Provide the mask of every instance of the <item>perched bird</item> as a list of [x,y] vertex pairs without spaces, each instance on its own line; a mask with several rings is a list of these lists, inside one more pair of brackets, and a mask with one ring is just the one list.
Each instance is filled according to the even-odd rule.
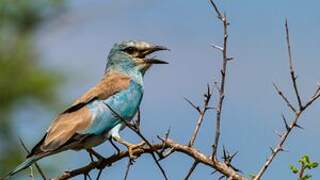
[[168,50],[166,47],[155,45],[141,41],[130,40],[114,45],[108,56],[108,60],[104,75],[101,81],[75,101],[72,105],[63,112],[58,115],[46,132],[42,139],[36,144],[28,155],[26,160],[17,167],[6,176],[7,178],[15,174],[28,167],[40,159],[67,150],[80,150],[84,149],[96,156],[98,158],[102,158],[91,148],[100,144],[109,139],[112,139],[126,146],[128,149],[130,156],[132,156],[132,151],[137,145],[130,144],[121,138],[119,133],[125,126],[124,119],[130,121],[137,112],[143,95],[143,79],[145,72],[149,69],[152,64],[167,64],[167,62],[159,60],[155,58],[147,58],[147,55],[157,51]]

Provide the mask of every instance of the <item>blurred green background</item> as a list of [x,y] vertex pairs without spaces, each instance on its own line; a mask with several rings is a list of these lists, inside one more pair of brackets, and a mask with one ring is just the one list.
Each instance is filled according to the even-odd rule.
[[[14,122],[13,117],[18,106],[21,107],[29,102],[35,102],[46,108],[56,108],[59,103],[57,95],[57,89],[61,86],[62,76],[60,72],[44,67],[41,63],[41,59],[39,59],[34,45],[34,34],[41,23],[45,21],[50,21],[53,17],[58,15],[63,5],[62,1],[23,0],[0,0],[0,155],[0,174],[5,174],[19,163],[23,161],[26,154],[22,149],[21,145],[17,143],[17,133],[15,133]],[[30,123],[34,123],[32,119],[24,119]]]

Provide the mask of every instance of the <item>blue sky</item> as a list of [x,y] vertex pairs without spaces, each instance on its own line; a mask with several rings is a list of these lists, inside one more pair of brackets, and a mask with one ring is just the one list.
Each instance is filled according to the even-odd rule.
[[[196,112],[184,101],[183,97],[187,97],[198,104],[202,103],[202,95],[208,83],[212,84],[219,79],[220,53],[210,47],[211,43],[222,44],[222,26],[206,0],[197,1],[169,0],[158,1],[150,0],[108,0],[104,1],[94,0],[67,1],[66,12],[49,23],[40,28],[35,38],[36,44],[44,65],[58,70],[66,74],[67,78],[64,87],[60,90],[62,99],[69,103],[96,83],[102,76],[108,52],[114,43],[124,40],[135,39],[143,40],[167,46],[172,51],[160,53],[158,56],[170,62],[170,65],[154,67],[145,77],[145,94],[142,105],[142,130],[149,139],[156,140],[156,135],[164,133],[169,126],[172,130],[171,138],[181,143],[186,143],[192,132],[197,116]],[[304,98],[308,98],[313,92],[320,78],[319,67],[319,53],[318,48],[320,25],[319,1],[277,0],[261,1],[246,0],[238,1],[234,0],[216,1],[222,11],[226,11],[231,23],[230,28],[229,55],[235,57],[235,61],[231,62],[227,78],[225,103],[223,115],[221,145],[225,145],[230,151],[239,151],[239,155],[234,161],[235,166],[240,168],[247,175],[257,172],[269,153],[269,146],[277,143],[277,137],[272,130],[283,130],[281,116],[282,112],[291,117],[285,105],[276,94],[271,83],[276,82],[294,101],[288,71],[286,46],[285,42],[284,19],[288,18],[293,49],[293,56],[297,71],[300,90]],[[320,137],[319,126],[320,104],[316,103],[302,118],[300,123],[305,129],[295,130],[286,145],[289,152],[280,154],[266,173],[264,179],[294,179],[287,165],[294,163],[304,154],[308,154],[315,160],[320,161],[319,151],[320,145],[317,141]],[[31,112],[42,112],[41,116],[29,114],[20,115],[17,119],[31,118],[41,123],[32,127],[35,131],[26,130],[27,122],[21,124],[20,135],[25,136],[31,146],[36,142],[50,122],[56,112],[44,112],[40,107],[33,107]],[[163,179],[149,156],[144,156],[136,162],[129,175],[129,179]],[[58,161],[60,170],[72,169],[90,161],[85,153],[68,152],[41,161],[44,165]],[[170,179],[182,179],[193,162],[184,155],[177,154],[161,163],[167,169]],[[207,115],[195,145],[202,151],[209,154],[213,140],[214,112]],[[123,179],[126,161],[121,161],[103,172],[103,179]],[[201,165],[191,179],[212,179],[211,170]],[[127,129],[122,133],[129,141],[138,142],[138,138]],[[110,155],[113,151],[107,143],[98,148],[104,155]],[[320,179],[320,171],[313,171],[314,179]]]

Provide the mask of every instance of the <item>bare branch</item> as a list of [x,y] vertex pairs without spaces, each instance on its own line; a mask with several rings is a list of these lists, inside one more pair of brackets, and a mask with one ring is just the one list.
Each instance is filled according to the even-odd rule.
[[296,77],[294,68],[292,60],[292,56],[291,49],[290,41],[289,30],[287,20],[286,18],[285,22],[286,38],[287,46],[288,50],[289,62],[290,73],[292,82],[296,96],[299,106],[300,111],[303,107],[300,95],[298,89],[297,83],[296,81],[297,77]]
[[220,137],[221,123],[221,119],[223,104],[223,103],[225,95],[224,89],[225,91],[225,86],[227,67],[227,63],[228,63],[230,59],[227,54],[228,33],[228,27],[229,23],[225,14],[222,14],[216,5],[213,1],[214,0],[209,0],[210,3],[214,9],[218,16],[218,19],[223,23],[224,35],[223,46],[222,50],[223,60],[221,71],[221,75],[219,91],[219,95],[217,104],[216,115],[216,119],[214,143],[212,146],[213,148],[212,154],[212,158],[216,157],[216,153],[218,148]]
[[297,111],[294,107],[290,102],[286,96],[284,94],[277,86],[274,82],[273,85],[280,97],[285,101],[287,105],[292,111],[296,113]]
[[293,67],[291,51],[290,43],[289,38],[289,32],[287,20],[285,22],[286,35],[286,39],[288,47],[289,59],[289,65],[291,77],[292,82],[293,86],[299,106],[299,111],[296,111],[294,107],[291,105],[287,99],[282,93],[275,85],[275,87],[282,98],[286,101],[288,106],[293,110],[294,114],[294,118],[289,125],[288,122],[284,116],[282,114],[282,118],[284,122],[286,129],[285,133],[281,136],[279,141],[275,148],[271,148],[272,152],[263,165],[256,176],[252,179],[255,180],[260,180],[260,179],[263,175],[272,162],[279,152],[284,151],[283,147],[290,134],[294,128],[298,128],[302,129],[302,128],[298,123],[298,121],[306,108],[310,107],[311,104],[320,97],[320,87],[317,88],[314,94],[306,104],[307,105],[303,105],[298,91],[295,72]]
[[[163,143],[165,144],[166,148],[173,149],[173,151],[182,153],[192,158],[200,163],[215,169],[225,176],[230,177],[234,180],[245,180],[245,177],[241,175],[223,162],[218,161],[216,158],[212,158],[207,156],[199,151],[193,148],[186,145],[179,144],[170,139],[166,140],[165,139],[161,139],[163,142],[159,144],[153,144],[152,147],[145,147],[137,148],[133,150],[135,155],[140,156],[143,154],[148,154],[154,152],[163,148]],[[91,171],[95,169],[100,169],[105,168],[120,160],[124,158],[129,157],[129,151],[122,151],[117,154],[115,154],[107,158],[100,160],[96,162],[92,162],[84,167],[78,168],[68,172],[66,172],[62,175],[53,179],[57,180],[65,180],[83,174],[87,174]]]
[[201,111],[200,107],[195,105],[193,102],[188,99],[184,97],[184,98],[194,109],[200,113]]
[[193,172],[194,172],[195,169],[199,163],[200,162],[194,161],[186,176],[184,179],[184,180],[188,180]]
[[274,159],[278,153],[284,150],[283,146],[287,139],[291,131],[296,127],[295,125],[299,119],[301,114],[301,112],[298,112],[295,117],[293,121],[288,127],[286,131],[275,148],[271,148],[272,150],[271,154],[270,155],[267,159],[263,166],[262,167],[259,171],[257,175],[252,179],[256,180],[260,180],[260,179]]
[[303,110],[307,108],[315,101],[320,97],[320,87],[318,87],[315,92],[314,94],[310,99],[303,107],[302,110],[303,108]]
[[209,108],[209,103],[212,95],[211,92],[210,87],[208,84],[208,89],[205,95],[204,96],[204,104],[202,109],[199,108],[199,115],[195,128],[191,137],[188,144],[191,148],[192,147],[194,143],[201,126],[202,123],[206,112]]
[[101,168],[98,173],[97,178],[96,176],[96,180],[99,180],[103,171],[103,168]]
[[128,162],[125,174],[124,180],[128,180],[127,179],[131,165],[133,165],[132,159],[128,158]]
[[209,0],[210,3],[214,9],[217,14],[217,17],[221,20],[223,21],[223,16],[216,5],[213,1],[214,0]]

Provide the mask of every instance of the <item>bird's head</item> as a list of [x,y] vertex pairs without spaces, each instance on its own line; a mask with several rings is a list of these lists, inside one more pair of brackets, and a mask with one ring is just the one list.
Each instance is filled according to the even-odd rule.
[[125,41],[118,44],[115,44],[111,50],[108,57],[107,70],[115,68],[120,68],[123,70],[132,70],[132,69],[140,71],[143,75],[153,64],[169,64],[166,62],[153,57],[148,56],[150,55],[154,52],[164,50],[169,50],[169,49],[163,46],[156,45],[142,41],[139,41],[131,40],[129,41]]

